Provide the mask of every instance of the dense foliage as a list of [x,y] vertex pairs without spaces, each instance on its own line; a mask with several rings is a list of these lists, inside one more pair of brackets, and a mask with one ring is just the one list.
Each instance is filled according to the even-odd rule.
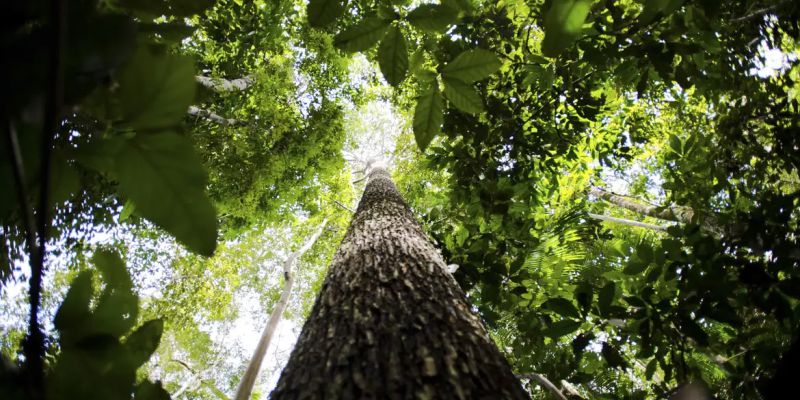
[[[0,276],[6,283],[30,277],[30,323],[0,341],[9,360],[0,379],[0,388],[35,397],[71,379],[86,379],[101,370],[85,369],[80,376],[63,378],[77,352],[119,373],[118,393],[93,393],[80,396],[158,398],[167,394],[143,375],[162,377],[169,392],[216,398],[236,384],[243,366],[223,367],[222,348],[203,353],[214,342],[204,325],[230,330],[240,293],[252,293],[266,310],[274,304],[275,282],[259,263],[273,268],[325,216],[336,220],[312,255],[302,298],[294,312],[299,322],[348,218],[358,184],[344,158],[353,141],[376,141],[367,131],[385,128],[352,121],[352,115],[371,114],[365,103],[390,100],[404,122],[391,159],[396,182],[449,262],[459,265],[455,275],[518,373],[543,375],[567,393],[588,398],[665,398],[691,386],[720,398],[777,397],[799,356],[800,280],[800,120],[798,116],[800,3],[778,0],[447,0],[427,2],[396,0],[222,1],[97,1],[11,3],[2,17],[4,96],[0,110],[2,160],[0,206],[2,245]],[[120,259],[96,245],[108,231],[127,260],[134,283],[152,273],[162,278],[139,314],[163,320],[166,341],[136,381],[132,375],[152,352],[162,323],[136,320],[139,307]],[[86,320],[126,315],[129,320],[111,329],[69,334],[67,311],[77,306]],[[54,329],[38,321],[40,275],[49,263],[57,277],[48,290],[57,298],[74,279],[60,309],[45,290],[42,314],[55,317]],[[85,259],[91,253],[106,282],[100,300],[91,303],[91,277]],[[194,389],[180,385],[185,368],[193,375],[213,374]],[[356,72],[364,57],[378,69]],[[101,349],[80,347],[86,335]],[[532,383],[533,396],[551,396]],[[131,345],[148,348],[130,357]],[[195,255],[168,241],[170,236]]]

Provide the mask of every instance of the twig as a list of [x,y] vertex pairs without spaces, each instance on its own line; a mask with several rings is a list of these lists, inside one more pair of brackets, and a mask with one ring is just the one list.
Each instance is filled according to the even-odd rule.
[[568,400],[564,394],[550,381],[542,375],[535,373],[529,373],[525,374],[521,374],[516,376],[521,379],[526,379],[535,381],[539,384],[547,389],[552,392],[555,397],[561,400]]
[[334,200],[334,203],[338,206],[345,210],[350,212],[351,213],[355,213],[353,210],[337,200]]
[[731,19],[730,22],[743,22],[748,20],[776,10],[789,3],[788,2],[784,2],[778,4],[755,11],[747,15],[740,17]]

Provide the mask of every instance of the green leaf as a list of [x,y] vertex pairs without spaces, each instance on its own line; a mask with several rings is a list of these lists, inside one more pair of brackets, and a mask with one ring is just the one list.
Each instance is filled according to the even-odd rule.
[[409,62],[406,41],[399,27],[393,26],[388,31],[381,42],[378,51],[378,62],[382,73],[387,82],[393,86],[397,86],[405,79],[408,69]]
[[217,226],[216,212],[205,192],[207,177],[201,161],[188,140],[174,133],[162,133],[150,135],[140,135],[127,142],[125,147],[120,151],[116,161],[120,192],[136,204],[137,213],[164,229],[194,252],[207,256],[212,255],[216,246]]
[[442,98],[436,81],[433,81],[422,91],[418,97],[413,119],[413,130],[418,147],[423,151],[425,150],[432,140],[439,132],[443,121]]
[[307,6],[307,14],[309,25],[313,27],[322,27],[329,24],[338,18],[345,12],[346,0],[310,0]]
[[359,24],[336,35],[334,39],[334,46],[348,52],[352,52],[365,51],[373,46],[383,37],[391,22],[377,17],[369,17],[360,22]]
[[105,249],[99,249],[92,255],[92,263],[99,269],[103,276],[104,281],[110,286],[116,288],[128,289],[132,288],[132,281],[126,269],[124,262],[116,251]]
[[120,213],[119,220],[121,222],[123,222],[130,218],[130,217],[133,213],[135,210],[135,205],[132,201],[128,200],[127,200],[123,207],[123,208]]
[[458,10],[444,5],[428,4],[422,4],[407,14],[407,18],[411,25],[421,30],[429,32],[443,32],[451,25],[457,21],[458,17]]
[[542,42],[541,48],[544,55],[550,57],[554,57],[558,55],[573,43],[581,34],[583,25],[590,10],[591,6],[591,0],[562,0],[555,1],[546,13],[544,20],[544,26],[545,36]]
[[90,168],[102,173],[111,173],[115,172],[115,163],[116,157],[125,145],[126,141],[123,137],[115,137],[108,139],[104,139],[96,138],[78,147],[73,154],[73,158],[85,167]]
[[614,299],[616,291],[616,284],[613,282],[609,282],[599,290],[598,295],[598,306],[599,310],[602,315],[607,315],[611,305]]
[[549,337],[554,338],[554,339],[568,334],[576,331],[580,327],[581,323],[580,321],[568,320],[561,320],[551,324],[549,327],[543,330],[542,334]]
[[708,346],[709,342],[709,338],[707,334],[698,323],[685,314],[679,314],[679,318],[681,327],[681,332],[685,335],[695,340],[699,346]]
[[484,109],[483,101],[478,91],[469,84],[457,79],[455,79],[444,77],[444,94],[455,107],[465,112],[472,114],[477,114],[483,111]]
[[155,319],[145,323],[132,333],[128,337],[124,343],[124,346],[128,353],[130,362],[133,367],[137,368],[146,362],[157,348],[163,331],[163,321],[159,319]]
[[636,257],[632,257],[628,262],[624,268],[623,273],[630,275],[636,275],[641,273],[648,267],[649,263],[643,261]]
[[556,297],[548,300],[542,306],[553,311],[564,317],[569,317],[580,318],[579,312],[572,302],[564,298]]
[[137,385],[134,394],[134,400],[170,400],[170,396],[168,392],[163,388],[160,381],[153,383],[145,380]]
[[118,94],[123,121],[127,125],[139,131],[154,130],[176,126],[183,120],[190,105],[194,99],[196,89],[194,63],[190,58],[155,52],[146,46],[140,46],[131,60],[120,73]]
[[642,12],[639,16],[639,23],[643,25],[651,22],[659,15],[665,16],[672,13],[684,3],[684,0],[646,0]]
[[606,361],[610,367],[614,368],[621,367],[626,368],[627,364],[618,349],[612,345],[606,342],[602,344],[601,354]]
[[457,79],[468,83],[480,80],[486,78],[499,69],[501,65],[500,59],[493,53],[483,49],[473,49],[461,53],[441,70],[443,77]]
[[90,301],[93,294],[92,283],[92,275],[91,271],[86,270],[80,272],[72,281],[68,291],[54,318],[54,326],[62,335],[62,342],[64,333],[72,328],[84,325],[86,320],[90,314]]

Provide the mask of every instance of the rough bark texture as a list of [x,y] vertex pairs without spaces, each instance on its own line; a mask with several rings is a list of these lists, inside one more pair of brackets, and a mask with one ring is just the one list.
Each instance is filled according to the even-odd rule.
[[385,170],[376,169],[372,173],[354,218],[327,274],[319,295],[271,399],[528,399],[506,360],[493,343],[479,318],[471,311],[462,291],[449,273],[440,254],[429,241],[405,204]]

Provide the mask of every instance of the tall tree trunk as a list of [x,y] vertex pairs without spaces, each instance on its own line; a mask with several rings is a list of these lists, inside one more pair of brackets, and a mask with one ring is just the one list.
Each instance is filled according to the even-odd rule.
[[327,223],[327,217],[320,224],[314,233],[305,242],[299,249],[291,253],[283,263],[284,285],[282,292],[270,316],[267,324],[264,329],[250,362],[234,396],[234,400],[245,400],[249,399],[259,372],[273,335],[288,304],[291,294],[294,281],[293,270],[295,264],[300,257],[311,248],[321,235]]
[[333,260],[315,304],[271,398],[276,400],[300,399],[528,399],[527,395],[505,359],[492,341],[480,320],[471,310],[462,291],[449,273],[440,254],[429,241],[403,200],[385,169],[376,169],[370,173],[368,183],[348,231]]

